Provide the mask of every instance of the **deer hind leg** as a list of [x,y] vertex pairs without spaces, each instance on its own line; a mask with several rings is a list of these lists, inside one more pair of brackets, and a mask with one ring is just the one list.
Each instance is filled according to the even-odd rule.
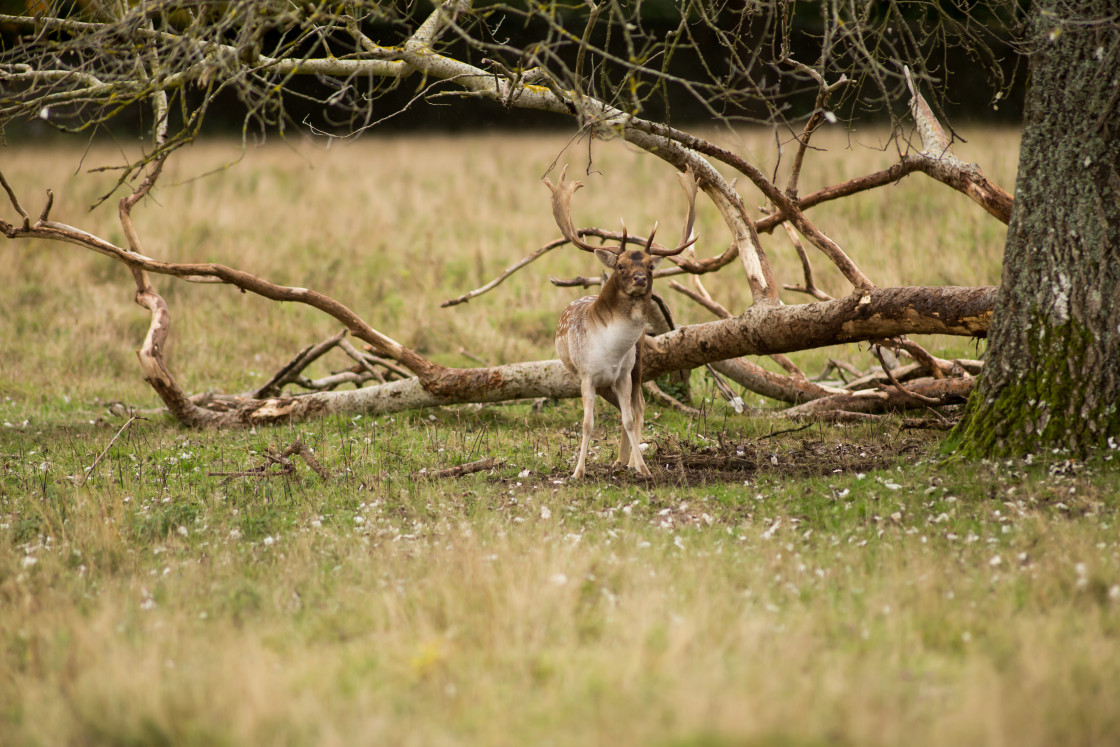
[[[633,460],[631,454],[631,444],[629,435],[626,426],[626,420],[623,416],[623,423],[617,458],[613,466],[617,468],[625,466],[633,467]],[[622,395],[616,387],[615,393],[618,398],[620,412],[625,412]]]
[[628,466],[648,476],[650,472],[644,463],[644,457],[641,452],[641,437],[644,420],[644,397],[640,382],[632,383],[631,409],[634,421],[633,432],[634,436],[633,449],[628,462]]
[[581,478],[585,475],[587,454],[591,435],[594,425],[594,414],[596,391],[590,378],[586,377],[581,379],[581,394],[584,413],[582,427],[582,436],[580,450],[577,463],[572,476],[573,479]]
[[642,388],[642,378],[643,360],[642,353],[645,340],[644,332],[635,346],[635,361],[630,374],[631,388],[631,405],[634,421],[632,451],[628,466],[648,476],[650,472],[646,466],[640,449],[642,428],[644,423],[644,398]]
[[633,392],[631,379],[628,375],[617,381],[613,388],[619,402],[621,412],[623,433],[620,444],[618,464],[624,463],[646,477],[652,475],[643,459],[639,445],[639,431],[636,427],[638,422],[635,417],[635,409],[633,405]]

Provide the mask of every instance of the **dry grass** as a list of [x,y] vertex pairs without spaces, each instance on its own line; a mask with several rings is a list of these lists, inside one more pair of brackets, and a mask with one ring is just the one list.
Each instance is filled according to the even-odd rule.
[[[650,409],[651,454],[701,452],[714,441],[751,443],[773,469],[702,474],[686,486],[611,477],[568,485],[577,406],[464,408],[234,433],[195,433],[160,420],[134,422],[83,487],[75,484],[124,421],[104,414],[105,399],[153,405],[132,356],[146,323],[121,268],[70,247],[7,244],[0,272],[0,395],[0,744],[860,744],[1110,744],[1120,741],[1120,547],[1116,540],[1117,462],[964,465],[935,462],[935,437],[881,428],[815,429],[766,439],[773,422],[707,408],[701,420]],[[193,178],[240,155],[229,143],[202,144],[174,164],[156,198],[136,215],[150,255],[177,260],[219,260],[279,281],[322,289],[356,308],[377,327],[443,361],[467,363],[458,348],[493,362],[549,357],[553,319],[574,291],[554,289],[543,278],[594,272],[593,260],[563,250],[467,306],[441,311],[437,302],[476,286],[556,234],[538,178],[563,145],[562,137],[492,135],[467,138],[386,138],[324,151],[302,144],[254,150],[217,178]],[[1002,232],[979,208],[920,177],[813,213],[879,284],[997,282]],[[189,388],[244,389],[336,326],[304,309],[275,306],[225,289],[159,281],[174,315],[172,363]],[[678,189],[662,165],[619,144],[600,145],[576,210],[580,224],[674,225],[680,213]],[[84,213],[102,187],[70,175],[79,149],[6,148],[3,170],[34,213],[31,195],[50,185],[59,197],[55,218],[121,240],[111,206]],[[207,472],[244,469],[299,437],[335,475],[326,481],[305,469],[293,478],[224,480]],[[816,155],[802,191],[886,164],[889,152],[832,150]],[[1010,188],[1016,135],[980,131],[960,153]],[[430,481],[418,473],[480,456],[503,456],[503,468],[453,481]],[[708,284],[733,309],[748,302],[735,267]],[[795,282],[796,259],[779,234],[766,243],[780,277]],[[716,215],[702,207],[703,255],[723,248]],[[810,453],[840,452],[874,456],[837,462],[837,470],[805,468]],[[768,135],[747,133],[738,147],[765,162]],[[611,457],[615,433],[602,430],[594,464]],[[810,371],[828,355],[860,355],[854,350],[806,354]],[[957,355],[969,352],[959,340],[932,342]],[[99,145],[86,164],[112,161]],[[680,303],[686,321],[705,317]]]

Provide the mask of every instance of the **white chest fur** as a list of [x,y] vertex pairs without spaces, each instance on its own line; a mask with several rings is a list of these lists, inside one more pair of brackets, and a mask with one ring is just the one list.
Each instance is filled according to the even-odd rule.
[[645,311],[641,304],[632,304],[625,314],[615,313],[606,320],[600,320],[590,313],[594,297],[584,297],[570,304],[562,317],[556,343],[558,355],[568,368],[582,377],[589,376],[596,387],[608,386],[630,372],[635,362],[635,347],[645,328]]

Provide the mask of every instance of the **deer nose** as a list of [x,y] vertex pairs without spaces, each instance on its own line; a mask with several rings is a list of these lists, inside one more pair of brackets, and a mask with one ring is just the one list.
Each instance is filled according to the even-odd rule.
[[646,275],[638,273],[633,276],[633,280],[634,284],[639,286],[643,286],[647,284],[647,279]]

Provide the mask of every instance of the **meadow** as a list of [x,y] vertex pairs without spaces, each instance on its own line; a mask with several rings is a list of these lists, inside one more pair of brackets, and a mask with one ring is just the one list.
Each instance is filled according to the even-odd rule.
[[[771,402],[746,394],[746,413],[730,411],[701,372],[692,375],[699,417],[648,405],[648,455],[685,454],[682,479],[647,482],[600,469],[584,482],[568,481],[580,435],[575,401],[456,407],[227,432],[186,430],[160,413],[133,354],[149,324],[125,267],[74,246],[4,241],[0,276],[0,744],[272,744],[1039,745],[1120,743],[1120,633],[1119,450],[1083,462],[1043,453],[1021,462],[962,463],[941,452],[939,431],[902,429],[901,420],[795,429]],[[595,260],[571,249],[553,251],[488,294],[447,310],[438,304],[478,286],[557,235],[540,178],[555,160],[587,183],[576,200],[576,224],[677,229],[684,211],[677,183],[662,162],[617,143],[570,143],[566,132],[391,137],[333,144],[294,140],[245,149],[230,141],[206,141],[179,153],[135,219],[149,256],[176,261],[219,261],[277,282],[322,290],[350,306],[380,330],[441,363],[468,366],[550,358],[557,314],[583,290],[554,288],[547,278],[597,273]],[[878,285],[998,283],[1004,228],[965,198],[919,175],[889,187],[814,209],[812,215]],[[337,323],[305,307],[275,304],[226,287],[155,279],[173,314],[168,361],[187,391],[241,392],[259,385],[303,347],[338,331]],[[109,188],[128,143],[52,141],[0,147],[0,167],[32,216],[53,188],[54,218],[123,244],[114,198],[89,209]],[[888,165],[895,154],[882,131],[820,134],[802,177],[802,193]],[[1014,130],[965,130],[957,154],[1012,189],[1019,136]],[[310,447],[328,476],[293,458],[291,475],[243,475],[297,440]],[[780,169],[771,132],[715,135],[770,171]],[[733,312],[750,303],[741,269],[734,264],[704,283]],[[791,356],[812,376],[834,358],[869,367],[867,348],[853,345]],[[798,258],[781,231],[763,241],[781,282],[800,283]],[[610,463],[617,444],[617,417],[601,403],[591,463]],[[700,255],[722,252],[728,238],[714,209],[699,202]],[[983,341],[927,337],[922,343],[941,357],[978,357]],[[495,469],[459,478],[432,478],[433,470],[484,457],[502,460]],[[709,313],[661,287],[681,323],[705,322]],[[818,285],[836,296],[847,292],[842,278],[817,261]],[[350,365],[342,356],[317,362],[313,376]],[[704,470],[711,454],[735,469]]]

